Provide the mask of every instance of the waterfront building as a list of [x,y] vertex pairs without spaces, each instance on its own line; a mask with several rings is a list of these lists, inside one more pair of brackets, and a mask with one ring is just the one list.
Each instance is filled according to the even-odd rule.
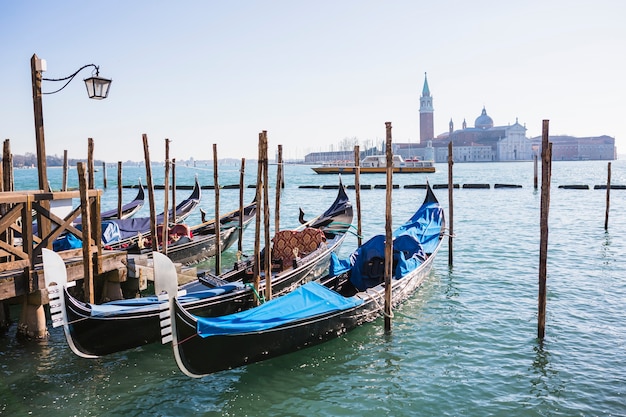
[[[495,126],[484,105],[481,113],[475,120],[473,127],[468,127],[466,121],[462,121],[462,128],[455,130],[453,121],[449,120],[449,131],[434,137],[434,112],[433,99],[425,72],[419,109],[420,129],[420,141],[415,143],[409,142],[393,142],[392,147],[394,154],[399,155],[406,159],[432,160],[441,163],[446,163],[448,159],[448,143],[453,142],[453,162],[484,162],[533,160],[535,153],[540,153],[541,137],[531,139],[526,136],[527,128],[516,119],[513,124]],[[552,143],[552,160],[615,160],[617,154],[614,138],[608,136],[586,137],[556,136],[548,138]],[[353,160],[353,150],[336,152],[318,152],[305,155],[305,162],[314,163],[326,161]],[[373,152],[384,153],[384,143],[381,150],[372,147]]]

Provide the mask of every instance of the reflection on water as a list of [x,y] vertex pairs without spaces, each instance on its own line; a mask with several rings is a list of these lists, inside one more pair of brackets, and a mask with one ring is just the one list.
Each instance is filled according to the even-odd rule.
[[529,370],[530,374],[530,395],[538,400],[541,406],[548,406],[549,410],[553,405],[554,399],[559,397],[564,388],[563,382],[560,381],[559,374],[551,362],[551,357],[550,353],[545,346],[545,341],[537,340],[536,344],[533,348],[534,354],[532,365]]

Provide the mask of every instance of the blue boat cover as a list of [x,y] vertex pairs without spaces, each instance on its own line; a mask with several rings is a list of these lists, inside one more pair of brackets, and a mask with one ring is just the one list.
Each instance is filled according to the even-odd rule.
[[[437,201],[423,204],[410,219],[393,232],[393,279],[399,279],[418,267],[426,258],[426,254],[432,253],[438,245],[443,221],[443,211]],[[331,256],[329,272],[332,277],[348,271],[351,271],[350,279],[353,285],[361,291],[365,290],[381,283],[384,273],[385,235],[376,235],[366,242],[346,259],[339,259],[334,252]]]
[[[150,296],[136,298],[111,301],[103,304],[90,304],[91,310],[91,317],[111,317],[125,313],[137,313],[158,311],[158,307],[161,302],[158,300],[157,296]],[[192,292],[178,298],[183,304],[213,297],[233,291],[245,285],[238,283],[233,283],[222,286],[199,291]]]
[[337,311],[346,310],[361,304],[364,301],[357,297],[346,298],[316,282],[310,282],[287,294],[271,300],[255,308],[229,315],[217,317],[196,317],[198,335],[204,338],[217,335],[230,335],[261,331],[300,320]]

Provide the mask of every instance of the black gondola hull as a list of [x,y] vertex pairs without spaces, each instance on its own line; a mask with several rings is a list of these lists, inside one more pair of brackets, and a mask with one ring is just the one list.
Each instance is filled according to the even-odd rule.
[[[290,353],[334,339],[365,323],[370,322],[383,315],[381,308],[384,304],[384,286],[380,285],[361,296],[363,303],[348,310],[326,314],[262,331],[231,335],[220,335],[203,338],[197,334],[197,324],[194,317],[181,308],[177,300],[172,300],[174,311],[174,329],[177,342],[173,348],[180,368],[189,376],[198,377],[254,363]],[[395,307],[411,296],[422,284],[431,271],[434,252],[430,258],[409,276],[405,276],[400,280],[394,280],[392,305]]]

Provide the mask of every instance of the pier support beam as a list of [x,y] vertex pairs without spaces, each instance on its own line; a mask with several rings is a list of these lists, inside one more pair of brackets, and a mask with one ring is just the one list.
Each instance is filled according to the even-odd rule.
[[49,334],[47,330],[45,312],[43,304],[43,296],[42,291],[38,290],[23,297],[24,301],[16,335],[27,339],[44,340],[48,338]]
[[1,302],[0,303],[0,334],[2,334],[6,333],[11,323],[9,306],[7,303]]

